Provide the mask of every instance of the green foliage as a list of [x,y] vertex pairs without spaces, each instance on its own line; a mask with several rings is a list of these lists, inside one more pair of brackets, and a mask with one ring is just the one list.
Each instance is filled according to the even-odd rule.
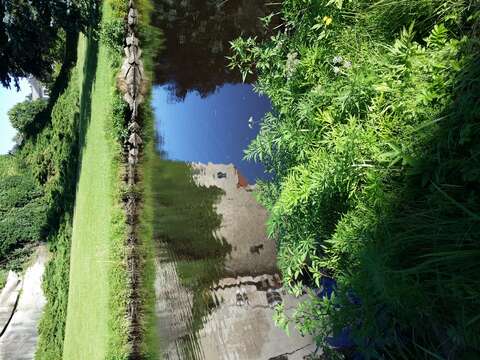
[[45,128],[34,140],[24,143],[20,155],[31,168],[35,179],[44,188],[46,201],[49,206],[47,213],[49,226],[54,232],[57,227],[59,218],[65,210],[69,209],[73,203],[78,159],[79,137],[79,92],[78,81],[76,73],[72,73],[69,85],[65,91],[57,100],[51,112],[51,124]]
[[35,181],[27,166],[12,155],[0,156],[0,168],[2,176],[0,178],[0,240],[0,266],[7,269],[19,270],[22,266],[22,260],[29,254],[31,247],[41,241],[44,233],[45,233],[47,204],[44,197],[44,192],[41,188]]
[[125,33],[125,23],[123,18],[113,18],[106,21],[102,22],[101,27],[101,39],[113,54],[117,55],[122,53],[123,49]]
[[66,33],[67,37],[76,37],[80,31],[85,31],[88,26],[96,25],[97,19],[97,2],[92,0],[75,0],[71,1],[63,0],[39,1],[31,2],[27,1],[5,0],[0,3],[0,47],[0,83],[8,88],[12,82],[18,87],[18,79],[32,75],[46,81],[52,72],[52,66],[55,61],[62,61],[57,58],[59,42],[64,49],[69,43],[63,43],[62,34]]
[[69,283],[71,225],[77,177],[79,152],[79,90],[78,77],[76,71],[72,71],[67,88],[59,97],[53,105],[50,116],[51,120],[39,134],[31,140],[25,142],[18,154],[32,171],[34,182],[43,189],[42,199],[45,203],[44,216],[44,232],[42,241],[47,240],[52,255],[45,271],[43,285],[47,303],[39,325],[39,341],[37,346],[36,359],[54,360],[62,358]]
[[[49,360],[62,358],[63,341],[68,290],[69,254],[71,230],[70,225],[76,186],[79,151],[79,88],[77,72],[73,71],[60,81],[68,83],[62,93],[51,97],[48,104],[43,101],[25,102],[16,106],[9,114],[16,128],[26,135],[21,146],[15,154],[0,157],[0,256],[2,269],[21,270],[32,248],[40,242],[47,241],[53,256],[47,266],[44,277],[44,289],[47,302],[44,315],[39,326],[39,341],[36,358]],[[57,90],[63,88],[57,84]]]
[[39,129],[38,128],[36,122],[37,116],[42,113],[45,109],[48,101],[41,99],[31,101],[27,100],[23,102],[17,104],[8,111],[8,116],[13,128],[17,130],[25,136],[32,136],[36,134]]
[[128,105],[123,99],[120,93],[116,92],[112,98],[112,122],[113,136],[119,143],[123,143],[127,139],[128,133],[128,129],[125,125],[126,118],[128,111]]
[[9,176],[0,179],[0,237],[2,240],[0,243],[0,258],[4,259],[10,253],[17,247],[37,243],[41,240],[45,224],[47,207],[41,189],[34,182],[32,177],[22,176]]
[[[246,151],[246,158],[264,163],[275,176],[273,181],[258,184],[258,198],[270,211],[268,231],[279,243],[278,257],[285,283],[292,293],[300,293],[304,286],[319,287],[321,277],[334,277],[338,284],[337,295],[328,300],[312,297],[297,308],[296,315],[289,319],[276,314],[281,326],[293,321],[301,330],[315,335],[319,344],[328,351],[326,336],[346,326],[350,327],[358,348],[366,358],[424,359],[435,358],[464,358],[480,351],[479,279],[480,204],[480,148],[477,141],[480,131],[479,81],[478,4],[462,1],[417,0],[413,1],[334,1],[288,0],[283,3],[282,19],[284,28],[267,42],[259,43],[254,39],[237,39],[232,44],[231,67],[240,69],[244,76],[254,72],[260,74],[255,89],[269,96],[275,109],[264,118],[260,133]],[[353,292],[362,300],[360,304],[350,301]]]
[[59,360],[63,358],[63,343],[65,332],[69,284],[70,253],[71,233],[71,219],[67,217],[62,219],[60,227],[57,233],[49,241],[51,245],[49,250],[55,254],[50,262],[47,264],[44,275],[43,288],[47,301],[43,315],[38,326],[39,338],[35,359],[40,360]]
[[8,275],[8,272],[6,270],[2,269],[0,269],[0,289],[3,289],[6,283]]

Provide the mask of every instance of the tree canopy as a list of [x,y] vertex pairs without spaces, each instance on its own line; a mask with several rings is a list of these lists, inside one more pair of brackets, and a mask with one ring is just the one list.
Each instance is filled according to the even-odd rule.
[[3,86],[10,87],[12,82],[18,87],[18,79],[30,74],[40,79],[44,79],[50,74],[55,57],[55,49],[63,34],[70,34],[85,30],[86,27],[94,21],[93,15],[97,7],[95,0],[34,0],[30,1],[12,0],[1,0],[0,5],[0,58],[0,81]]

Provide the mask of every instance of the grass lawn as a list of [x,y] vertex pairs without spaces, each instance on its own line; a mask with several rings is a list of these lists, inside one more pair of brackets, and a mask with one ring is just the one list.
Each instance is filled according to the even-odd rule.
[[[64,359],[104,359],[107,350],[109,309],[108,304],[109,295],[108,276],[109,243],[112,211],[112,153],[106,133],[108,119],[106,115],[110,113],[109,104],[111,104],[112,82],[110,67],[104,49],[100,46],[95,79],[91,95],[83,93],[82,97],[91,96],[91,111],[86,107],[90,106],[90,101],[81,100],[81,116],[91,115],[90,119],[83,118],[83,123],[87,122],[85,142],[83,150],[73,223],[70,274],[70,284],[64,352]],[[86,46],[86,40],[82,38],[79,46]]]
[[[78,64],[84,64],[79,76],[81,87],[80,106],[81,128],[83,143],[81,143],[81,161],[74,214],[70,261],[70,283],[63,359],[88,360],[116,358],[124,358],[128,351],[126,336],[126,303],[128,296],[128,288],[124,257],[125,221],[120,202],[121,181],[118,175],[120,146],[115,139],[114,118],[118,124],[122,122],[123,115],[115,112],[113,108],[117,95],[115,91],[115,71],[112,67],[112,54],[103,43],[98,44],[81,36],[79,43],[79,51]],[[114,17],[108,2],[104,2],[102,22],[108,21]]]

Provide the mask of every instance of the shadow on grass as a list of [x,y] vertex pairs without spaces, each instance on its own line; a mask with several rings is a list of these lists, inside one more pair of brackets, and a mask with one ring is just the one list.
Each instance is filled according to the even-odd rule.
[[98,40],[88,37],[87,40],[87,45],[85,57],[85,62],[83,68],[83,80],[82,89],[79,107],[80,109],[79,138],[79,159],[81,159],[85,145],[86,132],[91,120],[91,109],[93,85],[95,81],[96,72],[98,60]]
[[[361,301],[354,304],[346,295],[344,315],[337,311],[339,322],[351,326],[354,318],[359,325],[359,338],[370,351],[382,351],[397,359],[480,359],[480,322],[478,314],[480,307],[480,176],[480,46],[472,40],[462,49],[467,59],[453,86],[452,101],[444,110],[439,123],[433,123],[422,129],[424,156],[416,159],[409,167],[405,178],[399,179],[399,193],[393,197],[386,197],[381,209],[371,210],[371,224],[349,223],[357,241],[364,241],[359,251],[359,271],[346,277],[346,281],[355,291]],[[360,217],[368,219],[364,212]]]

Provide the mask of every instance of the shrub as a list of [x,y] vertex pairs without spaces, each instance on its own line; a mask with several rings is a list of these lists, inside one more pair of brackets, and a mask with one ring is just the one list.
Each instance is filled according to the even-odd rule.
[[11,109],[9,110],[8,115],[11,123],[14,128],[27,137],[35,135],[40,129],[37,125],[37,117],[46,109],[47,105],[47,101],[43,99],[33,100],[34,101],[27,100],[17,104]]
[[9,268],[18,267],[15,261],[15,250],[42,241],[42,237],[45,228],[47,207],[42,189],[36,184],[32,175],[25,170],[18,174],[7,175],[0,177],[0,259],[4,260],[9,259],[10,264],[6,264]]
[[119,54],[123,53],[124,40],[125,36],[125,24],[123,18],[112,18],[102,23],[101,32],[101,39],[115,57]]
[[39,335],[39,342],[35,356],[36,359],[46,359],[44,360],[62,359],[63,355],[63,344],[66,324],[69,282],[70,254],[71,232],[71,220],[67,214],[66,218],[60,221],[60,227],[57,234],[53,235],[50,240],[51,245],[50,249],[55,255],[52,260],[48,262],[43,278],[43,288],[45,295],[48,300],[38,327]]
[[313,334],[321,346],[328,352],[328,336],[348,328],[355,349],[366,358],[424,359],[435,358],[477,358],[480,351],[480,324],[477,313],[480,306],[478,288],[480,221],[480,148],[476,140],[480,134],[479,48],[477,39],[479,8],[466,1],[331,1],[287,0],[282,5],[283,29],[266,43],[259,43],[254,39],[238,39],[232,43],[231,66],[246,75],[255,71],[259,73],[256,88],[272,100],[274,110],[265,117],[259,134],[246,151],[247,158],[263,162],[275,176],[273,181],[260,184],[258,197],[270,212],[268,227],[270,235],[278,240],[279,265],[287,288],[294,294],[300,294],[305,286],[319,288],[325,278],[334,278],[337,284],[335,295],[329,298],[312,297],[300,305],[292,319],[279,312],[275,318],[283,326],[293,320],[301,331]]

